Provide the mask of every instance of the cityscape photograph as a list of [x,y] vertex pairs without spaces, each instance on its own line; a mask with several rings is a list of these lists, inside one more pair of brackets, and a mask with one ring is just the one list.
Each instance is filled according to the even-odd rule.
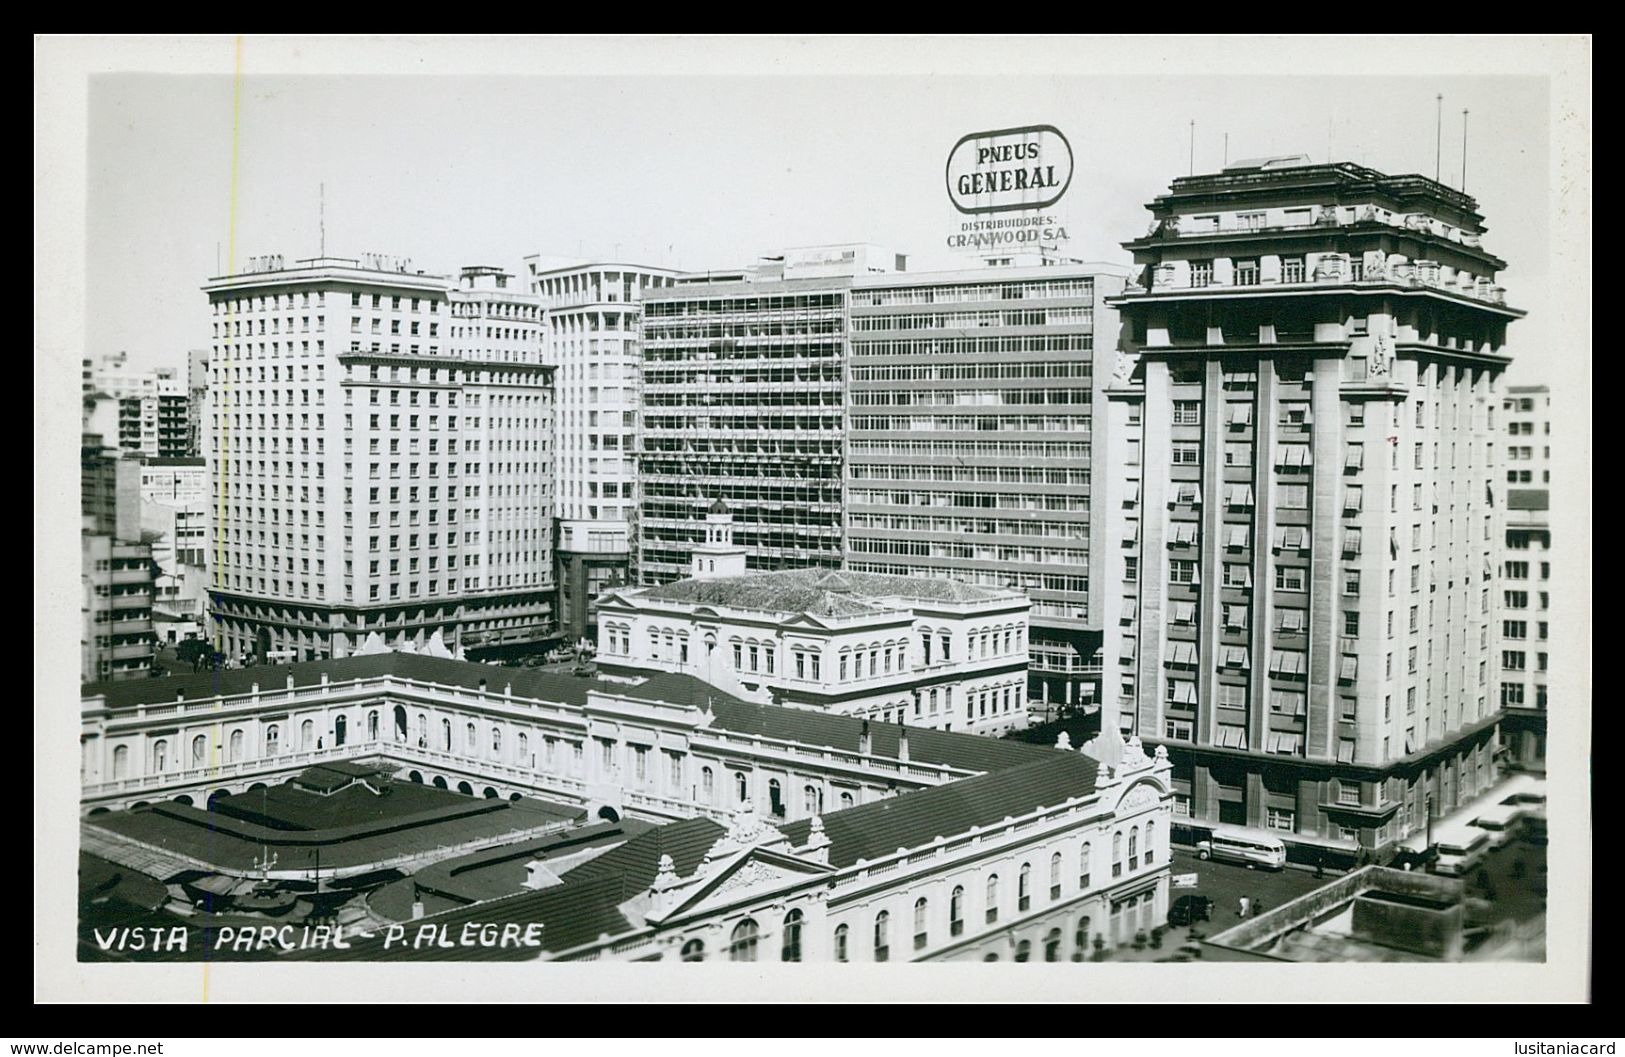
[[[36,261],[36,318],[72,313],[71,329],[36,332],[36,593],[62,612],[36,625],[36,885],[69,917],[35,946],[101,979],[154,978],[194,962],[250,989],[280,966],[501,963],[499,979],[524,994],[524,963],[753,963],[840,992],[844,973],[885,963],[974,964],[986,998],[1108,989],[1132,963],[1219,991],[1253,971],[1290,989],[1330,962],[1390,997],[1438,966],[1451,997],[1576,992],[1590,933],[1589,39],[1398,40],[1395,56],[1320,69],[1315,52],[1374,38],[1283,38],[1282,68],[1268,76],[1247,57],[1265,45],[1161,38],[1034,42],[1054,62],[994,77],[978,46],[1015,59],[1018,41],[912,43],[949,50],[895,57],[884,40],[525,38],[386,41],[335,67],[334,40],[250,37],[188,41],[195,69],[114,59],[92,67],[71,107],[83,123],[82,245],[35,225],[84,274],[80,301]],[[1539,74],[1553,47],[1585,64],[1582,128],[1555,118],[1574,86]],[[69,755],[64,636],[79,629],[77,775]],[[75,513],[62,432],[79,412],[78,560],[64,528]],[[901,967],[847,979],[918,987]]]

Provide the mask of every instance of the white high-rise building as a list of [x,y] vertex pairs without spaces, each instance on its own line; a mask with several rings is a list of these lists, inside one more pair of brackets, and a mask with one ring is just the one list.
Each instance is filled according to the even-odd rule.
[[676,271],[626,263],[574,263],[552,268],[548,257],[526,257],[530,288],[546,308],[550,341],[547,361],[555,367],[557,480],[556,501],[560,627],[571,638],[592,638],[596,598],[606,587],[630,581],[631,540],[637,512],[637,452],[641,375],[638,333],[645,293],[671,285]]
[[541,304],[496,267],[465,268],[459,280],[412,270],[407,263],[371,255],[363,260],[318,257],[284,266],[280,257],[258,258],[244,271],[208,281],[212,325],[206,430],[214,519],[211,607],[222,650],[277,660],[348,655],[372,632],[391,643],[422,643],[438,632],[451,648],[490,648],[536,642],[552,631],[552,371],[542,360],[545,327]]

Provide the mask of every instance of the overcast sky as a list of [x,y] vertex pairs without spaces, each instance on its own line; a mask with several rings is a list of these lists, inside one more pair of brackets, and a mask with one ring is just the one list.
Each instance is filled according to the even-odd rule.
[[[87,317],[87,343],[93,356],[125,348],[139,365],[184,364],[184,349],[208,344],[204,280],[257,254],[312,257],[319,252],[320,185],[325,184],[326,251],[340,257],[374,251],[411,257],[415,267],[442,274],[475,262],[519,267],[526,254],[617,258],[693,269],[734,267],[789,246],[870,241],[910,255],[910,271],[954,266],[944,240],[957,222],[943,188],[943,165],[954,142],[967,132],[1038,123],[1057,125],[1073,145],[1077,170],[1061,207],[1075,256],[1129,263],[1119,244],[1146,231],[1146,203],[1189,169],[1192,119],[1197,171],[1215,171],[1228,158],[1294,153],[1359,162],[1389,173],[1435,173],[1435,93],[1444,93],[1442,177],[1461,186],[1463,108],[1469,109],[1467,187],[1487,219],[1486,247],[1511,263],[1503,277],[1511,303],[1532,313],[1512,330],[1514,352],[1532,351],[1515,380],[1534,380],[1547,302],[1549,129],[1547,83],[1539,77],[806,76],[285,76],[247,73],[237,101],[231,76],[118,74],[94,76],[89,90],[87,277],[96,310]],[[233,119],[239,176],[232,195]]]

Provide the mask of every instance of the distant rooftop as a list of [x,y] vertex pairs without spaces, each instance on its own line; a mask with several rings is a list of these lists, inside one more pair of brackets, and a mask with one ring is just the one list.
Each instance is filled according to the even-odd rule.
[[687,579],[637,592],[639,597],[663,601],[676,601],[766,612],[845,616],[892,612],[898,607],[888,602],[895,599],[955,603],[1025,598],[1019,590],[987,588],[944,578],[907,576],[814,569],[802,569],[755,573],[712,579]]

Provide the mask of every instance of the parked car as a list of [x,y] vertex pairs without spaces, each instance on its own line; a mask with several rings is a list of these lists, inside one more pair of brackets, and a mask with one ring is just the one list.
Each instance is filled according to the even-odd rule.
[[1168,920],[1170,925],[1179,926],[1187,926],[1200,921],[1210,921],[1214,902],[1210,897],[1198,895],[1184,895],[1175,900],[1170,909]]

